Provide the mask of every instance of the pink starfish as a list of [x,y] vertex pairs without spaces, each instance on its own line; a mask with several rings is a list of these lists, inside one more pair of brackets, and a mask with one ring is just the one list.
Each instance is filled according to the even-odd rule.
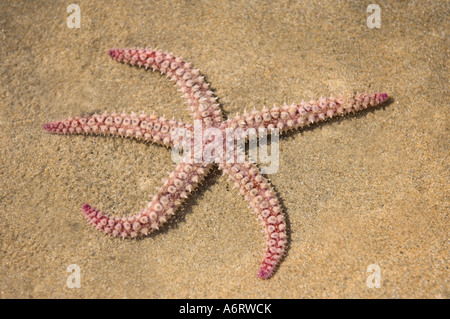
[[[384,93],[360,94],[345,98],[339,97],[322,98],[318,100],[269,109],[239,116],[223,121],[222,113],[216,98],[198,69],[194,69],[191,64],[172,54],[150,49],[111,49],[108,54],[114,59],[123,63],[157,70],[166,75],[179,86],[193,113],[194,119],[202,121],[204,130],[212,127],[220,129],[225,135],[225,129],[248,128],[278,129],[282,132],[303,127],[338,116],[362,110],[379,104],[387,100],[388,95]],[[209,162],[192,163],[178,163],[148,206],[132,217],[112,217],[86,204],[82,206],[85,217],[99,230],[116,237],[130,238],[148,234],[157,229],[173,214],[183,201],[202,181],[213,164]],[[262,226],[265,237],[265,247],[263,259],[258,276],[265,279],[270,278],[285,252],[286,240],[286,224],[281,208],[274,190],[256,166],[248,161],[244,163],[229,163],[217,155],[214,159],[218,166],[231,179],[252,208]],[[178,132],[183,130],[193,132],[194,126],[154,115],[105,113],[82,117],[78,116],[45,124],[43,128],[49,132],[63,134],[73,134],[112,135],[135,138],[172,147],[180,145],[176,136]],[[201,145],[202,151],[206,145],[204,140]]]

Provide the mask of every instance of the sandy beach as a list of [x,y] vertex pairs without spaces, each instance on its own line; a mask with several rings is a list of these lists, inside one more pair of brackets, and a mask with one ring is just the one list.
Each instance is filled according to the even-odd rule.
[[[67,1],[8,1],[0,1],[0,271],[0,298],[449,298],[449,152],[450,148],[449,101],[449,1],[380,1],[381,27],[368,27],[367,1],[176,1],[75,1],[80,9],[80,28],[68,27]],[[159,48],[182,57],[196,66],[211,84],[227,117],[267,106],[362,92],[388,92],[391,99],[380,107],[294,132],[280,138],[279,171],[267,176],[276,191],[287,219],[289,245],[282,263],[271,280],[261,280],[256,276],[262,255],[263,235],[247,203],[216,167],[166,226],[142,239],[124,240],[105,236],[86,222],[81,212],[81,203],[89,203],[100,209],[120,215],[131,215],[143,208],[174,166],[167,148],[129,139],[107,137],[50,135],[43,130],[43,123],[72,116],[105,111],[154,113],[192,123],[191,114],[176,87],[162,75],[115,62],[106,54],[109,48]],[[78,265],[80,272],[80,288],[68,288],[69,265]],[[373,271],[379,271],[379,288],[368,285]]]

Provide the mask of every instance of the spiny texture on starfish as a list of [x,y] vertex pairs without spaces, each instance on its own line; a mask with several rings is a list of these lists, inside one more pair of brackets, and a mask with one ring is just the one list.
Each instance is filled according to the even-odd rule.
[[[290,129],[299,128],[337,116],[361,110],[384,102],[389,97],[384,93],[360,94],[350,97],[322,98],[317,101],[303,102],[270,109],[234,117],[226,121],[222,121],[222,113],[216,98],[198,69],[193,69],[191,64],[172,54],[150,49],[111,49],[108,53],[115,60],[132,65],[142,66],[164,73],[179,86],[191,109],[195,120],[200,120],[204,125],[202,130],[215,127],[220,129],[224,136],[227,130],[236,128],[249,129],[268,129],[268,133],[275,128],[283,132]],[[177,165],[147,207],[135,215],[128,217],[113,217],[98,210],[87,204],[83,204],[83,212],[88,221],[104,233],[123,238],[130,238],[148,234],[165,223],[187,197],[202,181],[213,164],[209,161],[199,163],[182,163]],[[241,163],[230,163],[216,153],[216,158],[220,168],[230,179],[249,204],[262,226],[265,237],[265,247],[263,259],[258,276],[265,279],[271,277],[285,252],[287,236],[285,219],[273,188],[261,174],[256,165],[249,162]],[[182,130],[190,134],[195,131],[192,125],[154,115],[118,113],[78,116],[45,124],[44,129],[52,133],[62,134],[111,135],[134,138],[160,144],[169,147],[177,146],[179,142],[177,133]],[[249,137],[235,134],[234,140]],[[202,151],[208,142],[202,139]],[[237,149],[237,153],[242,155],[242,150]]]
[[143,114],[138,115],[133,113],[129,115],[124,112],[120,114],[115,113],[109,114],[105,112],[101,115],[97,114],[90,116],[87,115],[83,117],[79,116],[71,117],[65,120],[50,122],[43,126],[48,131],[61,134],[77,134],[110,135],[129,137],[133,137],[137,139],[156,143],[167,146],[172,146],[176,145],[178,141],[176,138],[179,130],[193,131],[192,125],[173,120],[167,120],[166,118]]
[[230,127],[235,128],[240,127],[245,129],[252,128],[256,129],[261,128],[266,128],[270,132],[271,129],[277,128],[282,132],[291,129],[301,128],[317,122],[327,120],[335,116],[339,116],[362,110],[372,106],[378,105],[387,99],[388,95],[384,93],[374,93],[372,94],[357,94],[348,98],[338,97],[322,98],[318,100],[312,100],[308,102],[302,102],[298,104],[285,105],[282,107],[275,106],[269,110],[255,111],[249,114],[245,114],[241,116],[237,116],[222,123],[221,127]]
[[128,217],[113,217],[105,214],[87,204],[83,204],[83,211],[87,220],[98,229],[106,233],[114,236],[129,237],[136,237],[140,235],[147,235],[152,231],[158,229],[163,224],[172,216],[180,205],[204,178],[209,167],[202,164],[194,164],[180,163],[169,176],[152,200],[142,212],[134,216]]
[[263,232],[265,235],[265,247],[264,258],[258,274],[259,278],[266,278],[270,277],[274,269],[279,262],[284,253],[286,241],[286,224],[278,200],[274,191],[266,179],[261,174],[255,165],[247,162],[240,164],[229,164],[223,163],[218,166],[229,175],[230,179],[234,182],[234,186],[239,189],[240,193],[243,194],[246,201],[250,202],[250,206],[263,227]]
[[160,50],[144,49],[111,49],[108,54],[114,59],[125,64],[136,65],[140,67],[144,66],[146,70],[150,67],[153,71],[157,70],[166,75],[179,86],[181,91],[191,107],[195,119],[202,119],[206,125],[214,125],[222,121],[222,113],[213,92],[209,88],[209,84],[201,74],[198,69],[193,69],[191,64],[185,61],[181,57],[177,57],[170,53],[165,53]]

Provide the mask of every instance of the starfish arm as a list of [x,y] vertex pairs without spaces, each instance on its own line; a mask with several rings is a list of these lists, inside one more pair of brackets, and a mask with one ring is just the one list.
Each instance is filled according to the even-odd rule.
[[152,200],[142,212],[130,217],[113,217],[98,210],[87,204],[83,204],[82,209],[87,220],[99,230],[116,237],[128,238],[132,238],[146,235],[157,229],[167,221],[176,211],[176,210],[194,189],[199,185],[206,175],[211,165],[182,163],[177,165],[175,169],[169,176]]
[[335,116],[341,116],[375,106],[380,104],[387,100],[388,96],[386,93],[374,93],[372,94],[357,94],[349,98],[338,97],[322,98],[318,100],[312,100],[308,103],[304,102],[297,104],[286,105],[280,108],[276,106],[269,110],[255,111],[249,114],[245,114],[228,120],[223,123],[222,127],[242,128],[244,130],[252,128],[257,129],[268,129],[269,133],[273,129],[278,128],[281,133],[285,132],[291,129],[301,128],[317,122],[328,120]]
[[176,82],[191,108],[195,119],[201,119],[206,124],[215,126],[222,121],[222,113],[213,91],[209,89],[209,84],[200,73],[198,69],[194,69],[191,64],[185,61],[180,57],[174,56],[173,54],[164,52],[160,50],[148,49],[111,49],[108,53],[114,59],[125,64],[136,65],[140,67],[151,68],[153,71],[158,70],[162,74],[166,74],[171,80]]
[[270,278],[281,259],[285,251],[286,237],[286,226],[283,214],[274,190],[265,178],[261,174],[256,165],[247,162],[240,164],[220,164],[220,168],[225,172],[234,183],[235,186],[249,203],[257,217],[263,227],[263,231],[265,238],[265,248],[263,260],[258,273],[258,276],[263,279]]
[[49,132],[59,134],[111,135],[125,137],[135,138],[141,140],[148,141],[170,147],[172,147],[178,143],[180,137],[179,132],[194,131],[191,125],[172,120],[168,120],[163,117],[157,117],[156,115],[134,114],[129,115],[125,113],[120,114],[114,113],[111,114],[105,113],[101,115],[95,114],[91,116],[82,116],[73,117],[63,120],[50,122],[44,125],[44,129]]

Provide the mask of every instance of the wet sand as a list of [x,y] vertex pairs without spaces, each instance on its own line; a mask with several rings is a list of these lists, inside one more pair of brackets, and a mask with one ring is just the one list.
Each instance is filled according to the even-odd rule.
[[[285,298],[449,298],[448,242],[449,238],[449,133],[448,54],[449,6],[447,1],[381,2],[381,28],[368,29],[366,7],[362,2],[309,1],[250,4],[246,2],[196,1],[173,4],[139,1],[77,1],[81,9],[81,29],[67,28],[67,1],[0,1],[0,187],[0,298]],[[293,133],[280,139],[280,166],[278,172],[268,176],[278,194],[288,220],[290,245],[279,269],[271,280],[261,281],[256,276],[262,252],[263,236],[248,206],[217,169],[177,213],[177,217],[159,231],[141,240],[122,240],[104,236],[86,223],[80,211],[83,201],[120,215],[135,213],[143,207],[173,167],[167,148],[119,138],[49,135],[41,127],[48,121],[96,111],[143,111],[191,122],[190,112],[174,85],[158,74],[118,64],[107,57],[107,49],[117,47],[156,47],[183,57],[202,71],[212,85],[227,116],[267,106],[355,92],[388,92],[392,99],[380,108]],[[81,272],[81,289],[67,289],[68,265],[77,264]],[[368,266],[374,264],[380,268],[381,288],[367,287]]]

